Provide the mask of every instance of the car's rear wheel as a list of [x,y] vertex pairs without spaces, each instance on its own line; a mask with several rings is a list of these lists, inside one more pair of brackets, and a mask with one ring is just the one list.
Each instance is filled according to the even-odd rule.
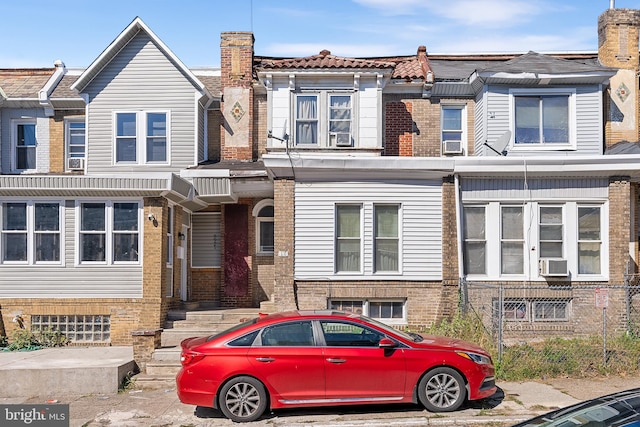
[[446,367],[440,367],[430,371],[423,377],[418,386],[418,396],[421,402],[426,409],[432,412],[449,412],[458,409],[462,404],[466,397],[466,391],[464,379],[456,370]]
[[267,406],[267,394],[262,383],[254,378],[246,376],[242,376],[233,379],[226,383],[220,390],[220,409],[225,416],[235,422],[247,422],[256,420],[263,414]]

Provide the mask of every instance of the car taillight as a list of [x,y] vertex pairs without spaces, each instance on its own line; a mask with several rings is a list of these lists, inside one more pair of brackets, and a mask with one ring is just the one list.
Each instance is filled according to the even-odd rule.
[[187,366],[192,364],[203,359],[205,356],[204,354],[192,352],[182,352],[181,355],[180,361],[183,366]]

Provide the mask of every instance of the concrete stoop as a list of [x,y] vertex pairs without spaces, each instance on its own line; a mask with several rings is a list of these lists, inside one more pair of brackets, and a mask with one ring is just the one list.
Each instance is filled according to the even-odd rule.
[[158,389],[175,387],[175,377],[180,369],[180,342],[188,337],[213,335],[241,322],[258,316],[259,312],[273,312],[265,310],[266,306],[259,308],[246,308],[228,309],[212,308],[189,310],[190,309],[170,310],[166,324],[161,336],[162,347],[155,350],[150,361],[146,363],[146,372],[139,374],[135,377],[135,387],[141,389]]
[[0,352],[0,385],[0,398],[13,397],[48,396],[52,398],[68,395],[99,394],[115,394],[125,378],[137,372],[137,367],[134,361],[132,347],[115,347],[77,347],[49,348],[25,352]]

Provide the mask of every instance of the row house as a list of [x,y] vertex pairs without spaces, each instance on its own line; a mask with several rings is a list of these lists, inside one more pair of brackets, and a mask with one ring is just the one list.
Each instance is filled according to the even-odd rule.
[[[189,69],[140,18],[135,18],[85,70],[68,69],[59,60],[52,69],[0,69],[0,331],[11,332],[18,316],[31,328],[50,326],[63,330],[75,343],[130,345],[136,332],[161,330],[169,309],[181,306],[220,307],[261,307],[266,310],[328,308],[357,311],[398,327],[420,328],[452,315],[457,309],[460,279],[491,283],[587,285],[622,284],[625,273],[637,271],[639,160],[637,150],[639,114],[638,73],[640,10],[608,9],[598,18],[599,50],[593,53],[432,55],[421,45],[415,55],[371,58],[344,58],[325,52],[301,58],[255,56],[252,32],[224,32],[220,39],[220,69]],[[562,322],[564,333],[584,333],[589,327],[582,320],[593,305],[569,290],[554,306],[552,322]]]

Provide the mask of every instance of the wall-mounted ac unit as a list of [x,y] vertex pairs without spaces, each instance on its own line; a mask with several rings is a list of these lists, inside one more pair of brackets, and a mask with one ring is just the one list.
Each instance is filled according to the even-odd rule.
[[446,154],[462,154],[463,150],[462,141],[458,140],[446,140],[443,144],[443,153]]
[[85,159],[83,158],[68,158],[67,161],[67,169],[72,170],[84,170]]
[[329,136],[330,140],[330,145],[338,147],[352,147],[351,137],[350,133],[346,132],[330,132]]
[[563,259],[543,259],[539,261],[539,271],[540,275],[544,276],[559,277],[565,277],[569,275],[568,269],[567,260]]

